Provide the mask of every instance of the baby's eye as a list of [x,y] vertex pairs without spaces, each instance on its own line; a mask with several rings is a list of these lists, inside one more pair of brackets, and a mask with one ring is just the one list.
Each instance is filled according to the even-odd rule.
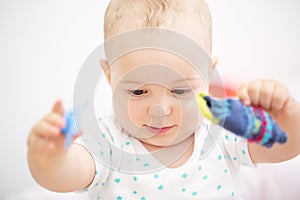
[[140,96],[147,93],[147,91],[145,90],[131,90],[129,91],[131,95],[132,94],[134,96]]
[[187,94],[192,90],[190,89],[175,89],[171,90],[171,93],[174,93],[176,95],[181,95],[182,96]]

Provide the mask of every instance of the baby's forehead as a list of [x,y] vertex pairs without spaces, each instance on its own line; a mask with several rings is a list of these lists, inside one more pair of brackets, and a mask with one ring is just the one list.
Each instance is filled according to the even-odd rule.
[[[198,65],[203,63],[207,65],[209,64],[210,56],[207,51],[208,51],[205,44],[205,41],[201,41],[195,42],[197,34],[201,35],[201,31],[194,31],[190,28],[184,30],[185,34],[178,32],[180,31],[157,28],[142,28],[121,33],[105,41],[104,45],[106,58],[109,64],[110,64],[116,59],[122,58],[123,55],[127,55],[124,57],[133,58],[132,60],[142,60],[138,58],[143,58],[147,60],[152,59],[155,63],[157,59],[164,61],[171,61],[175,59],[178,63],[178,60],[183,61],[182,57],[189,62]],[[194,41],[191,37],[195,37]],[[186,36],[189,35],[190,37]]]
[[169,67],[176,66],[188,67],[192,65],[188,61],[188,60],[181,55],[179,55],[171,51],[168,51],[164,49],[150,49],[144,48],[146,49],[140,49],[129,52],[126,53],[116,58],[116,59],[112,64],[112,65],[117,64],[119,64],[123,66],[130,65],[138,66],[141,65],[154,64],[161,65]]
[[113,63],[112,63],[110,72],[115,79],[127,84],[128,85],[139,86],[148,83],[155,83],[172,87],[180,86],[184,85],[187,86],[191,84],[198,85],[207,85],[207,79],[205,73],[201,72],[197,67],[190,63],[184,58],[171,52],[164,51],[160,50],[151,50],[141,50],[132,52],[124,55],[120,57]]
[[[158,29],[139,29],[141,30],[130,31],[112,38],[106,41],[106,56],[111,73],[114,77],[118,76],[122,76],[129,71],[140,66],[152,64],[160,65],[183,75],[187,77],[191,77],[200,72],[206,80],[207,83],[208,81],[212,64],[210,57],[203,48],[189,38],[174,31]],[[166,71],[164,75],[169,75]]]
[[151,66],[155,65],[159,66],[163,66],[170,69],[170,70],[181,71],[187,71],[192,70],[196,71],[197,66],[194,66],[192,62],[191,62],[185,57],[176,53],[162,49],[138,49],[140,50],[136,50],[129,52],[128,52],[118,57],[110,64],[111,68],[116,67],[126,68],[127,67],[133,67],[133,68],[146,65]]

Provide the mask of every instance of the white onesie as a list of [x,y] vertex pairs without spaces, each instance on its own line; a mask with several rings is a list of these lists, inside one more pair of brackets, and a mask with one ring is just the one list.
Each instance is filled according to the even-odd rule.
[[[108,167],[107,163],[115,161],[110,160],[109,156],[101,160],[101,156],[107,156],[108,152],[113,153],[110,149],[113,146],[126,152],[147,152],[143,145],[136,139],[130,136],[123,131],[112,118],[105,120],[100,118],[101,140],[89,138],[82,141],[90,150],[94,157],[96,168],[95,177],[90,186],[86,190],[89,194],[90,199],[97,200],[161,200],[176,199],[180,200],[189,199],[243,199],[238,191],[238,186],[237,173],[240,165],[245,165],[253,167],[254,165],[249,155],[247,141],[223,129],[219,129],[221,132],[213,148],[205,157],[200,157],[204,153],[202,147],[208,137],[203,138],[208,132],[211,125],[207,122],[203,122],[202,127],[194,134],[195,140],[193,154],[187,162],[178,168],[162,168],[144,173],[139,173],[125,172],[117,166],[119,165],[124,168],[124,163],[129,160],[122,161],[118,164],[114,163],[114,169]],[[131,159],[130,162],[135,163],[140,166],[147,168],[150,164],[135,156],[135,160]],[[110,141],[104,145],[103,141]]]

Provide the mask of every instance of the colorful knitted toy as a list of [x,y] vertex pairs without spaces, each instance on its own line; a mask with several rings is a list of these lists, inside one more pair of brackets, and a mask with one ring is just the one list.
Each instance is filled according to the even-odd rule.
[[196,98],[198,106],[203,115],[214,123],[219,125],[239,136],[246,138],[248,141],[255,142],[266,147],[270,148],[273,144],[277,142],[281,144],[287,142],[287,136],[285,132],[276,124],[269,114],[259,107],[251,106],[245,106],[240,100],[231,98],[225,99],[212,98],[203,94],[198,94]]

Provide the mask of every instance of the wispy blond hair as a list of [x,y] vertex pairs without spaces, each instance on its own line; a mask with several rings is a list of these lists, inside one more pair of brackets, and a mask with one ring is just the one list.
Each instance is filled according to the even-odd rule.
[[104,36],[106,39],[122,32],[132,30],[138,28],[156,28],[158,27],[170,29],[176,24],[176,20],[181,17],[188,17],[187,20],[195,20],[195,24],[199,22],[199,26],[203,29],[203,37],[206,37],[208,45],[209,51],[211,51],[211,37],[212,39],[211,17],[208,6],[204,0],[111,0],[106,10],[104,22]]

